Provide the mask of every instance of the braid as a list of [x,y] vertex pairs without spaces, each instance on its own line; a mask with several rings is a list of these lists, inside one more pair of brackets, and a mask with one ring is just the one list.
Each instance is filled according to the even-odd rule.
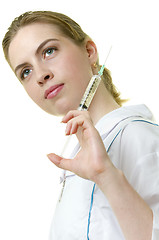
[[[119,91],[118,91],[116,87],[113,83],[110,71],[106,68],[104,68],[103,75],[103,77],[102,78],[105,85],[105,86],[110,93],[118,104],[119,104],[121,107],[123,103],[127,101],[128,100],[121,99],[120,95],[121,95]],[[101,66],[102,65],[98,66],[101,67]]]

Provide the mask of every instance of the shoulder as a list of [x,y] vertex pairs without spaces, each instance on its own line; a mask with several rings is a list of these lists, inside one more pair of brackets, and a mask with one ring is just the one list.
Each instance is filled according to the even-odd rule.
[[159,141],[159,125],[150,121],[142,119],[140,121],[140,119],[138,120],[133,120],[127,124],[126,125],[123,129],[122,132],[122,139],[128,141],[132,142],[132,141],[136,140],[143,141],[145,142],[146,140],[150,142],[151,140],[155,140],[155,139]]
[[131,159],[131,155],[137,159],[141,158],[150,154],[157,152],[159,153],[159,127],[158,125],[147,120],[139,120],[135,121],[132,121],[124,127],[121,133],[120,144],[122,156],[126,154],[127,157],[128,155]]

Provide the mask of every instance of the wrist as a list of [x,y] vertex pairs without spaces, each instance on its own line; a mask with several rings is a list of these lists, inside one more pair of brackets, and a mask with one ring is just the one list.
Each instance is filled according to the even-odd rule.
[[120,180],[123,176],[123,175],[122,171],[118,169],[117,169],[112,163],[109,167],[99,174],[97,175],[94,181],[103,192],[106,193],[108,189],[112,188],[112,185],[116,184],[118,185],[120,181]]

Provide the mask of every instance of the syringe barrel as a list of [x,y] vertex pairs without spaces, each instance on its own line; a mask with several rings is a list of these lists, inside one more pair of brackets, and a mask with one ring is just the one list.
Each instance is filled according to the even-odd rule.
[[78,108],[78,110],[87,110],[94,96],[94,94],[95,94],[101,80],[101,79],[100,75],[93,75],[93,76],[90,81],[87,87],[82,99]]

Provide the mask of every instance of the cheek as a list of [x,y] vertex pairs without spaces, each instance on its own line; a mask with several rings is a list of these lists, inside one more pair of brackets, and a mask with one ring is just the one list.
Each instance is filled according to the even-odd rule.
[[80,87],[84,86],[85,87],[86,83],[87,85],[92,75],[92,73],[89,65],[85,58],[77,58],[73,57],[69,56],[71,57],[67,57],[66,64],[67,62],[66,69],[67,74],[69,74],[70,78],[70,80],[72,83],[73,84],[79,85]]
[[39,90],[36,86],[29,84],[26,86],[24,86],[25,91],[26,91],[29,96],[34,102],[38,104],[40,101],[40,96],[41,96],[39,92]]
[[73,45],[73,48],[71,52],[70,51],[65,53],[62,57],[63,61],[63,66],[66,70],[67,71],[71,74],[71,73],[75,75],[81,75],[81,73],[85,73],[86,71],[88,74],[89,64],[87,55],[83,51],[79,49],[75,46],[75,48]]
[[77,61],[77,59],[71,56],[67,56],[63,59],[62,63],[61,70],[64,70],[65,68],[65,73],[68,72],[70,74],[74,74],[78,72],[76,71],[80,68],[79,61]]

